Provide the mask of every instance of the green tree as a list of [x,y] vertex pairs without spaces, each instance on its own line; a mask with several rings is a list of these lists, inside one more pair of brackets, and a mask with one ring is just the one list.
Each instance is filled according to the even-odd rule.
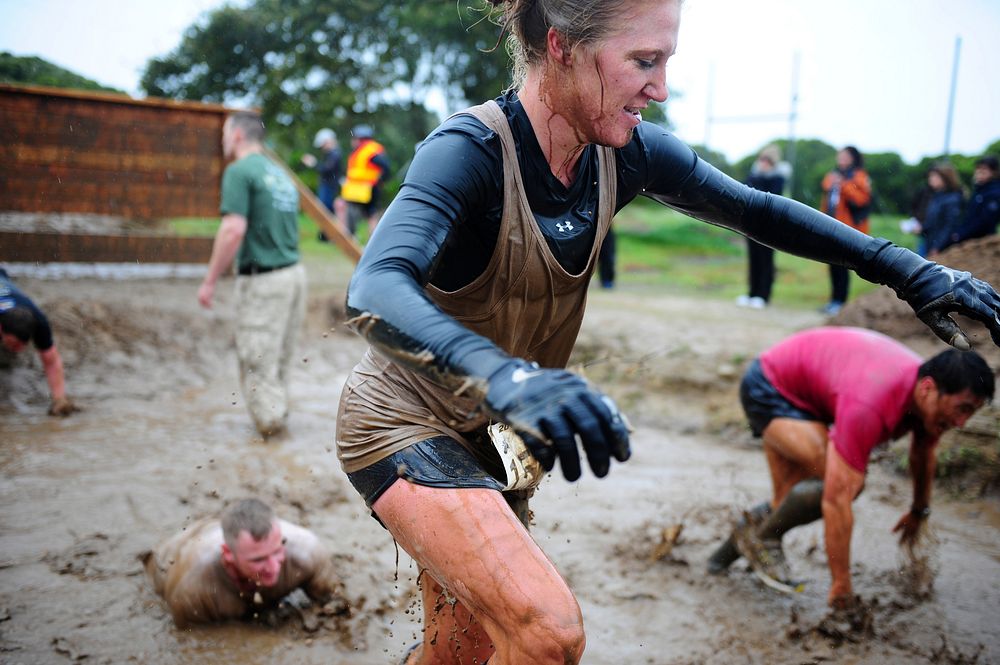
[[716,151],[699,144],[690,145],[699,156],[702,159],[725,173],[735,176],[735,169],[728,162],[724,154],[720,152]]
[[[825,173],[834,167],[836,151],[834,147],[818,139],[797,139],[794,146],[794,160],[791,187],[788,196],[807,205],[818,207],[822,193],[821,182]],[[791,159],[793,154],[787,140],[776,141],[786,159]]]
[[168,55],[149,61],[140,84],[149,95],[259,107],[276,148],[287,155],[308,145],[315,130],[328,125],[346,138],[351,127],[362,122],[372,125],[398,168],[409,160],[414,145],[440,121],[424,104],[431,94],[440,91],[449,110],[498,95],[508,84],[509,59],[502,46],[496,47],[500,31],[485,15],[459,4],[410,1],[387,3],[380,0],[255,0],[244,8],[224,7],[212,12],[187,30],[180,45]]
[[873,198],[872,211],[889,214],[909,214],[914,197],[922,185],[919,167],[907,165],[899,155],[894,153],[870,153],[865,155],[865,168],[872,180]]
[[18,56],[6,51],[0,53],[0,82],[15,84],[37,85],[71,89],[101,91],[125,94],[123,91],[97,83],[97,82],[65,69],[38,57],[30,56]]

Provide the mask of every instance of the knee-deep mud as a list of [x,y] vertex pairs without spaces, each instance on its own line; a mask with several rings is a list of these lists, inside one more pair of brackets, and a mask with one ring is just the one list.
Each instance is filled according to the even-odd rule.
[[[309,263],[311,306],[292,383],[292,414],[287,435],[264,442],[255,434],[240,397],[232,338],[231,284],[220,284],[218,309],[205,313],[196,304],[197,277],[126,280],[14,276],[50,315],[66,364],[69,390],[83,410],[67,419],[48,418],[44,377],[33,358],[0,359],[0,651],[1,663],[394,663],[420,635],[418,572],[357,498],[335,458],[334,427],[340,387],[365,345],[343,327],[339,315],[348,270]],[[887,465],[871,465],[865,491],[856,503],[852,569],[859,603],[850,613],[831,614],[825,605],[828,580],[821,528],[815,524],[788,533],[785,548],[795,579],[805,581],[805,591],[789,596],[763,587],[740,560],[725,576],[705,575],[706,557],[726,535],[737,512],[769,496],[765,457],[743,426],[735,389],[743,365],[763,348],[795,330],[824,323],[819,314],[796,310],[742,310],[723,303],[619,289],[593,292],[574,364],[619,401],[636,427],[633,458],[600,481],[589,475],[570,485],[557,474],[546,479],[533,500],[533,535],[567,579],[583,609],[588,639],[583,663],[1000,663],[996,618],[1000,611],[1000,505],[994,497],[958,501],[940,491],[922,545],[912,552],[900,550],[890,529],[910,504],[910,483]],[[301,593],[259,622],[177,630],[143,573],[140,556],[163,537],[247,494],[272,502],[282,516],[313,529],[331,545],[343,578],[342,599],[326,607],[312,607]]]

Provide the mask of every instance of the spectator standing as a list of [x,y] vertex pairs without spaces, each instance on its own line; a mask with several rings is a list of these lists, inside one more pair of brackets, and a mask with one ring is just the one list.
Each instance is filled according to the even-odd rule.
[[374,139],[372,127],[363,124],[355,127],[352,131],[352,151],[348,159],[345,177],[341,187],[337,213],[343,225],[352,235],[356,235],[358,222],[363,216],[368,222],[370,236],[373,232],[381,214],[380,203],[382,186],[390,174],[390,164],[384,147]]
[[[871,203],[871,184],[869,176],[863,167],[863,156],[854,146],[847,146],[837,152],[835,169],[824,176],[822,183],[823,194],[820,209],[827,214],[865,234],[869,233],[869,214]],[[846,302],[849,295],[849,269],[843,266],[831,264],[829,268],[831,283],[831,299],[821,312],[830,316],[837,314]]]
[[948,245],[997,233],[998,224],[1000,224],[1000,160],[993,156],[983,156],[976,161],[973,177],[974,186],[963,221],[958,228],[953,231],[949,240]]
[[605,289],[610,289],[614,288],[616,273],[616,236],[613,224],[603,241],[599,252],[598,261],[598,273],[601,287]]
[[[748,253],[748,272],[749,294],[738,296],[737,305],[759,309],[765,307],[769,302],[775,273],[774,264],[774,250],[747,237],[746,241]],[[777,145],[770,145],[763,149],[751,168],[746,184],[758,190],[778,195],[782,194],[787,176],[779,166],[781,162],[781,152]]]
[[335,132],[327,127],[318,131],[314,139],[314,147],[322,151],[320,160],[310,154],[303,155],[302,161],[306,166],[317,169],[318,177],[317,196],[331,213],[334,209],[334,200],[339,190],[342,173],[342,159]]
[[952,164],[943,162],[934,165],[928,170],[927,183],[932,193],[928,202],[920,232],[921,238],[917,251],[921,256],[933,258],[949,243],[949,239],[960,223],[964,198],[963,188],[957,172]]
[[[321,150],[320,160],[308,153],[302,156],[302,163],[310,168],[315,168],[318,174],[317,197],[329,211],[334,212],[334,200],[339,190],[342,173],[342,159],[335,132],[328,128],[323,128],[317,132],[313,143],[315,148]],[[319,240],[323,242],[329,241],[326,235],[321,229],[318,234]]]

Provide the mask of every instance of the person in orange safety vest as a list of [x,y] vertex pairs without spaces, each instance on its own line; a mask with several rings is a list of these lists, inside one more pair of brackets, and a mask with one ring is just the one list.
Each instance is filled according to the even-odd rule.
[[379,202],[382,183],[388,178],[390,171],[389,161],[384,147],[373,138],[373,129],[367,125],[358,125],[352,131],[352,152],[348,158],[345,177],[341,187],[340,196],[335,204],[337,215],[352,235],[356,235],[358,222],[361,217],[368,219],[369,235],[373,232],[381,213]]

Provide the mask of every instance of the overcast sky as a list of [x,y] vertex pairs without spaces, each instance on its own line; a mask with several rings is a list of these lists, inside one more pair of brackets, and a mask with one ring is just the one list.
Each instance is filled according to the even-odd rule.
[[[798,101],[794,135],[799,138],[818,138],[837,146],[854,143],[864,152],[894,151],[910,162],[943,152],[956,37],[962,37],[950,146],[952,151],[975,155],[1000,137],[1000,3],[996,0],[840,0],[836,3],[807,0],[685,0],[678,52],[668,65],[668,83],[676,95],[668,107],[678,135],[690,143],[705,143],[734,160],[753,152],[770,140],[789,136],[794,61],[798,60]],[[138,82],[147,59],[166,54],[179,44],[183,31],[207,10],[226,4],[213,0],[0,0],[0,49],[19,55],[36,55],[85,76],[139,96]],[[780,116],[770,121],[732,122],[724,118]],[[424,0],[452,7],[455,0]],[[706,119],[710,114],[719,119],[709,126]]]

